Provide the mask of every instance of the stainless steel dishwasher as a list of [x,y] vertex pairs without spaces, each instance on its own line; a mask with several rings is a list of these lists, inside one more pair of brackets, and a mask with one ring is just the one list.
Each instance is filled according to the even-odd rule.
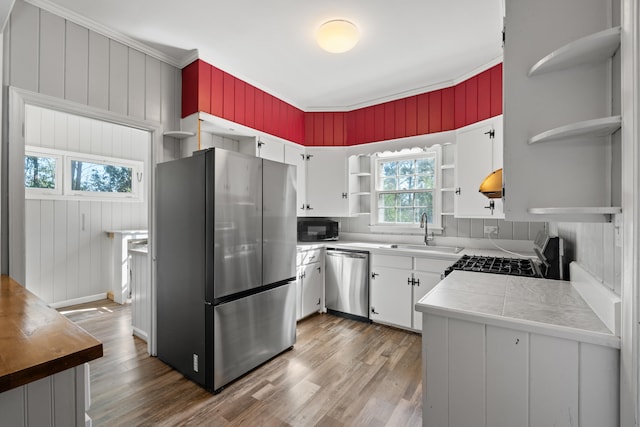
[[327,312],[353,319],[370,322],[369,315],[369,252],[340,250],[328,248],[326,253],[325,264],[325,297]]

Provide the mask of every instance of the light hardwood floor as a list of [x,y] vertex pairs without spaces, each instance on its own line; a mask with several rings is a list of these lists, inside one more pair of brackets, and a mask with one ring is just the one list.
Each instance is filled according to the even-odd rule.
[[298,323],[297,342],[293,348],[229,385],[218,395],[211,394],[146,352],[146,343],[132,336],[130,308],[106,300],[59,310],[104,343],[104,357],[91,362],[91,383],[92,405],[88,412],[96,426],[178,425],[211,426],[384,426],[421,426],[421,335],[374,324],[367,324],[324,314],[313,316]]

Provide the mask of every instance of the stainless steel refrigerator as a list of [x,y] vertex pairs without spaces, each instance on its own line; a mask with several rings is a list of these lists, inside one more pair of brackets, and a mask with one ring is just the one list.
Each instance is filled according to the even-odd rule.
[[296,338],[295,325],[296,290],[295,285],[296,225],[295,167],[217,148],[197,152],[191,157],[159,164],[157,168],[156,221],[157,229],[157,354],[160,359],[207,389],[217,391],[230,382],[293,346]]

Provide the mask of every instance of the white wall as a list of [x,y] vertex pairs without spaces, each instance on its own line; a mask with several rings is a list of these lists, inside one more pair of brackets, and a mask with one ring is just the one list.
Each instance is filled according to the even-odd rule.
[[[26,287],[46,302],[57,303],[100,294],[104,297],[111,287],[109,281],[111,241],[103,231],[118,229],[147,229],[148,199],[146,192],[143,202],[77,201],[28,199],[25,202],[26,258]],[[149,174],[149,133],[141,130],[28,105],[25,112],[25,143],[29,145],[141,161],[145,162],[144,181],[145,185]]]
[[[34,92],[71,101],[138,120],[145,120],[161,124],[164,130],[177,130],[180,123],[181,71],[175,67],[109,38],[99,33],[20,0],[16,0],[3,34],[3,84]],[[8,214],[12,201],[7,199],[8,190],[4,187],[2,214],[3,231],[2,242],[2,273],[8,273],[10,264],[8,247],[12,230],[8,229]],[[179,142],[172,138],[164,138],[162,146],[154,147],[155,152],[153,161],[164,161],[179,157]],[[5,136],[3,143],[2,183],[6,184],[8,171],[6,157],[8,142]],[[89,207],[86,212],[96,213],[97,209]],[[7,128],[4,122],[4,136]]]

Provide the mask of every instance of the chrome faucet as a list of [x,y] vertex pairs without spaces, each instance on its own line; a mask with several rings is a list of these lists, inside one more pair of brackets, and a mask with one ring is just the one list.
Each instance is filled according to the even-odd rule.
[[429,245],[429,241],[433,240],[434,236],[433,237],[433,231],[429,237],[428,228],[427,213],[423,212],[421,216],[420,223],[420,228],[424,228],[425,230],[424,241],[427,246]]

